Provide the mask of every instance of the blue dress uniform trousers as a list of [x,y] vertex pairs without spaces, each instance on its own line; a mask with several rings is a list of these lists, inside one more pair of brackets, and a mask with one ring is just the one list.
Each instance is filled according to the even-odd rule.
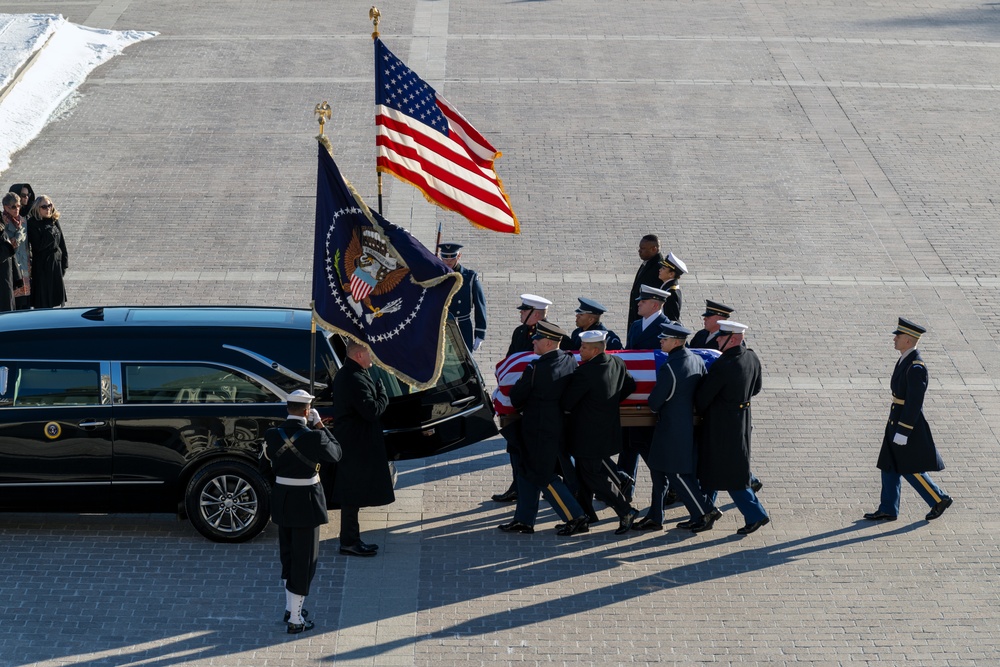
[[538,487],[522,475],[517,475],[518,498],[513,520],[534,527],[539,506],[539,496],[542,495],[565,523],[585,514],[567,487],[557,475],[553,474],[545,488]]
[[[731,489],[724,490],[729,494],[737,508],[743,515],[747,524],[758,522],[769,517],[753,490],[749,488]],[[714,503],[716,496],[716,491],[706,491],[706,497]]]
[[879,511],[894,516],[898,515],[900,500],[901,478],[905,478],[913,487],[929,506],[933,508],[946,495],[933,481],[927,473],[902,474],[891,471],[881,471],[882,484],[881,497]]
[[[668,487],[664,487],[664,491],[668,488],[672,488],[690,514],[690,520],[697,521],[711,511],[714,506],[703,491],[695,473],[667,473]],[[659,505],[662,509],[663,498],[661,497]]]

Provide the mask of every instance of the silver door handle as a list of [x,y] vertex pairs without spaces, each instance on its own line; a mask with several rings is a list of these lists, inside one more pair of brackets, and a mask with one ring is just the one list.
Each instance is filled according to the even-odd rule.
[[477,398],[474,396],[469,396],[452,402],[449,404],[453,407],[459,407],[463,405],[467,404],[475,400]]
[[82,428],[89,428],[107,425],[105,421],[82,421],[77,425]]

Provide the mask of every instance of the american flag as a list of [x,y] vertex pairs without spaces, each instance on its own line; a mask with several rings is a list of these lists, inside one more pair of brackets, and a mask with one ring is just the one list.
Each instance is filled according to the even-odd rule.
[[[636,382],[637,390],[622,401],[622,405],[633,405],[646,406],[647,400],[656,382],[656,371],[668,357],[660,350],[621,350],[619,351],[607,351],[607,354],[618,355],[625,363],[626,367]],[[510,415],[515,413],[510,401],[509,394],[511,389],[531,361],[538,357],[531,352],[515,353],[496,364],[496,375],[498,386],[493,395],[494,406],[498,415]],[[719,355],[718,351],[696,349],[691,351],[702,357],[709,366]],[[580,362],[580,354],[575,354],[576,361]]]
[[428,200],[448,210],[456,211],[477,226],[500,232],[519,233],[519,225],[501,181],[493,168],[494,160],[501,155],[456,109],[376,39],[375,44],[377,154],[377,168],[417,187]]

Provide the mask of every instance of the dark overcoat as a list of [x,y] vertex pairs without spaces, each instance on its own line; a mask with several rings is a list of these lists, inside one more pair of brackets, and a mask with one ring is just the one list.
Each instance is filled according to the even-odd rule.
[[[293,441],[293,445],[303,456],[316,464],[324,462],[334,463],[341,458],[341,450],[338,444],[323,431],[310,429],[297,420],[288,419],[277,427],[265,431],[266,452],[276,476],[301,479],[308,479],[316,474],[315,467],[310,467],[290,450],[276,456],[286,442],[280,432]],[[320,483],[307,486],[291,486],[275,483],[272,492],[272,521],[281,527],[309,528],[328,523],[326,498],[323,487]]]
[[636,390],[636,383],[622,360],[615,355],[602,353],[580,364],[572,375],[561,399],[562,409],[569,414],[568,424],[567,447],[570,454],[583,458],[601,458],[620,453],[621,445],[620,402]]
[[669,353],[666,360],[657,371],[655,385],[648,398],[648,405],[658,416],[652,439],[648,463],[650,468],[661,472],[680,473],[697,473],[697,454],[694,423],[694,392],[700,380],[706,373],[705,360],[681,345]]
[[641,265],[636,274],[629,296],[629,310],[627,320],[627,326],[631,327],[632,323],[639,318],[637,307],[637,299],[640,293],[641,285],[645,284],[651,287],[659,287],[662,283],[659,278],[660,261],[664,258],[661,253],[657,253],[655,256]]
[[[711,349],[718,350],[718,330],[714,336],[706,329],[702,329],[695,333],[687,344],[687,347],[691,349]],[[711,340],[708,336],[712,336]]]
[[15,275],[20,273],[16,269],[15,249],[10,245],[5,234],[0,237],[0,312],[9,312],[15,310],[14,286]]
[[682,302],[682,296],[681,289],[677,280],[673,279],[662,284],[661,289],[666,290],[669,294],[662,308],[662,312],[668,320],[680,322]]
[[713,363],[695,391],[695,410],[703,418],[698,450],[698,477],[705,490],[723,490],[748,488],[750,480],[751,437],[752,424],[750,399],[759,393],[762,385],[761,364],[753,349],[739,346],[727,350]]
[[506,355],[508,357],[516,353],[533,351],[532,337],[534,334],[534,325],[530,325],[521,324],[513,331],[508,349]]
[[583,331],[606,331],[607,335],[605,341],[606,350],[620,350],[624,349],[623,343],[620,337],[614,332],[606,328],[603,323],[598,322],[586,329],[579,327],[573,331],[570,338],[563,341],[562,349],[571,350],[580,350],[582,342],[580,336]]
[[547,485],[555,469],[564,437],[564,414],[560,404],[561,398],[577,365],[573,355],[557,349],[543,355],[529,364],[511,389],[510,396],[512,406],[521,413],[520,432],[523,447],[520,472],[531,482],[541,488]]
[[661,312],[654,321],[643,331],[641,318],[633,323],[629,330],[625,349],[632,350],[656,350],[660,349],[659,340],[659,336],[661,332],[660,325],[666,321],[666,318]]
[[485,339],[487,324],[486,304],[483,288],[476,271],[457,264],[454,270],[462,275],[463,279],[462,287],[453,296],[449,306],[449,314],[456,320],[467,347],[471,352],[475,338]]
[[46,308],[63,306],[67,299],[63,276],[68,268],[68,256],[64,239],[59,222],[53,219],[43,219],[28,217],[28,239],[31,255],[31,303],[34,308]]
[[[880,470],[908,474],[943,470],[945,466],[936,449],[931,432],[922,412],[922,406],[928,382],[928,373],[918,350],[914,350],[898,361],[891,378],[892,402],[877,465]],[[894,436],[898,432],[908,436],[907,445],[901,446],[893,443]]]
[[348,358],[334,377],[332,385],[333,434],[343,450],[343,457],[336,467],[331,500],[333,505],[355,507],[381,506],[394,502],[394,494],[382,429],[379,418],[388,406],[388,396],[384,387],[376,384],[369,373],[352,359]]

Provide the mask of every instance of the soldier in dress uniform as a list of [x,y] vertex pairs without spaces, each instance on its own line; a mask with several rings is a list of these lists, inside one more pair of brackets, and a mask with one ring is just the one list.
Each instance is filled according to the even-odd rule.
[[569,341],[562,349],[573,350],[581,350],[581,333],[587,331],[601,331],[606,332],[605,343],[605,350],[619,350],[623,349],[622,341],[618,335],[612,331],[608,330],[600,320],[602,315],[608,311],[604,306],[595,300],[583,297],[577,297],[580,305],[576,311],[576,328],[572,333]]
[[520,461],[516,472],[518,489],[517,504],[512,522],[497,526],[504,532],[533,533],[539,502],[539,494],[543,495],[564,522],[557,529],[557,534],[566,536],[589,531],[589,527],[586,515],[565,484],[555,472],[564,437],[564,414],[559,402],[577,365],[573,355],[559,348],[559,344],[568,334],[556,325],[542,320],[536,326],[533,351],[540,357],[528,365],[511,390],[510,397],[513,406],[521,415]]
[[[758,394],[762,386],[762,371],[759,359],[753,350],[743,345],[743,338],[748,326],[731,320],[722,321],[719,345],[722,355],[713,363],[695,391],[694,400],[696,412],[703,418],[698,457],[698,476],[703,490],[711,496],[715,491],[727,491],[747,522],[737,533],[743,535],[754,532],[770,522],[769,517],[750,485],[751,479],[750,465],[752,420],[750,407],[751,397]],[[698,532],[710,529],[721,514],[714,506],[691,531]]]
[[900,317],[894,335],[894,347],[900,354],[890,381],[892,396],[890,411],[877,464],[881,471],[882,487],[880,504],[876,512],[864,514],[864,518],[871,521],[892,521],[897,519],[900,499],[901,477],[906,479],[931,508],[925,519],[929,521],[940,517],[953,501],[932,480],[926,471],[942,471],[944,464],[937,450],[922,410],[923,401],[928,382],[927,370],[916,347],[926,328]]
[[706,308],[703,317],[704,328],[695,333],[687,345],[691,349],[711,349],[718,350],[718,343],[719,323],[731,317],[734,309],[722,303],[706,299]]
[[658,237],[653,234],[644,235],[639,243],[638,254],[642,262],[636,273],[630,293],[629,300],[629,310],[627,318],[627,328],[640,317],[637,310],[637,299],[640,295],[641,285],[659,288],[663,281],[658,278],[659,263],[662,259]]
[[580,488],[577,497],[589,518],[593,521],[594,511],[592,501],[594,495],[617,513],[621,522],[615,534],[624,534],[630,529],[638,514],[623,495],[623,484],[610,457],[621,452],[620,403],[635,390],[636,384],[621,358],[606,354],[607,331],[592,330],[581,332],[580,362],[572,376],[561,400],[562,409],[569,414],[567,445],[568,452],[573,457]]
[[[545,320],[548,306],[552,305],[551,301],[543,297],[531,294],[520,294],[521,303],[518,307],[521,323],[513,332],[506,356],[508,357],[515,353],[532,351],[534,346],[533,339],[537,323]],[[507,450],[510,456],[513,479],[507,490],[501,493],[493,494],[490,498],[495,502],[513,502],[517,500],[517,484],[518,454],[520,447],[515,441],[520,439],[520,426],[515,425],[511,428],[503,427],[501,432],[508,441]]]
[[447,243],[438,245],[443,263],[463,276],[463,286],[453,297],[449,306],[449,313],[458,324],[466,344],[471,352],[478,351],[485,338],[487,321],[485,295],[477,272],[460,264],[462,245],[455,243]]
[[705,515],[711,512],[713,503],[702,490],[697,478],[697,455],[694,420],[694,392],[706,369],[704,360],[684,346],[691,331],[677,322],[667,322],[661,325],[660,343],[662,351],[667,354],[667,359],[657,371],[655,385],[648,398],[648,405],[658,416],[647,460],[653,482],[652,497],[649,512],[634,528],[641,530],[661,530],[663,520],[663,502],[668,487],[674,490],[689,512],[691,518],[678,524],[679,528],[689,529],[699,524]]
[[679,322],[682,304],[682,297],[679,282],[680,277],[687,272],[686,264],[670,252],[665,258],[661,259],[659,266],[658,277],[662,282],[659,288],[665,290],[670,294],[663,304],[662,311],[669,321]]
[[533,294],[520,294],[521,303],[517,308],[520,312],[520,318],[521,324],[513,331],[510,344],[505,357],[516,353],[534,350],[532,338],[535,332],[535,325],[546,318],[548,306],[552,305],[552,301]]
[[265,454],[271,462],[275,477],[272,493],[272,519],[278,527],[280,561],[286,594],[285,620],[288,634],[297,634],[314,627],[313,621],[306,618],[308,614],[303,608],[318,562],[320,526],[328,523],[327,504],[319,474],[320,462],[338,462],[342,455],[341,447],[321,426],[318,413],[310,408],[313,396],[302,390],[296,390],[287,396],[288,419],[280,425],[265,432]]

